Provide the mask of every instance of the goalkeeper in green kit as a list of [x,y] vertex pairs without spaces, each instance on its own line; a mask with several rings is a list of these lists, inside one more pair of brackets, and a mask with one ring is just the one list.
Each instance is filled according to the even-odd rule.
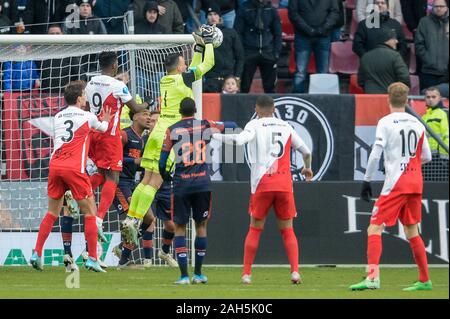
[[[214,65],[214,50],[212,42],[214,37],[215,27],[213,26],[202,25],[199,30],[199,34],[193,33],[196,43],[192,62],[188,69],[182,55],[177,53],[168,55],[164,62],[167,73],[160,81],[161,104],[160,117],[146,144],[140,165],[145,169],[144,177],[140,183],[133,192],[130,205],[127,216],[122,225],[122,234],[124,242],[138,245],[138,229],[145,215],[149,209],[154,199],[156,193],[162,184],[163,180],[159,173],[158,164],[163,142],[167,128],[182,119],[179,112],[180,102],[187,97],[194,98],[192,88],[192,82],[198,80],[210,70]],[[167,167],[171,168],[171,163],[168,163]]]

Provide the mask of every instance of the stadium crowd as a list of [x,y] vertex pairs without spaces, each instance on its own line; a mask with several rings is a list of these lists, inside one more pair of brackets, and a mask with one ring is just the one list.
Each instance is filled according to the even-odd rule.
[[[178,0],[60,0],[0,0],[0,34],[120,34],[128,32],[124,21],[127,11],[134,10],[135,34],[188,34],[195,30],[196,23],[217,24],[224,34],[223,45],[216,50],[218,64],[205,78],[204,92],[222,92],[225,80],[229,76],[235,77],[242,93],[252,92],[283,93],[291,90],[295,93],[308,93],[308,74],[336,73],[338,77],[336,81],[337,93],[386,93],[387,88],[392,82],[400,81],[410,86],[412,94],[423,94],[428,87],[438,86],[443,96],[448,98],[448,59],[449,55],[448,38],[449,25],[448,16],[448,0],[313,0],[194,0],[190,1]],[[36,88],[47,88],[42,83],[46,63],[34,61],[12,62],[2,64],[2,90],[24,90]],[[73,69],[73,61],[63,61],[62,71],[54,71],[46,82],[55,82],[54,76],[64,77],[60,83],[63,87],[78,71]],[[92,71],[97,67],[88,63],[86,71]],[[27,50],[20,46],[16,50]]]

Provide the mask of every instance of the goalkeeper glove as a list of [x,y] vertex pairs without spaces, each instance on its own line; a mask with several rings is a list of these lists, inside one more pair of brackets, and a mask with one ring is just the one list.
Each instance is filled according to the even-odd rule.
[[155,102],[152,98],[147,96],[148,97],[144,97],[144,103],[147,103],[148,104],[147,108],[150,110],[153,110],[155,106]]
[[201,30],[199,30],[197,34],[197,32],[193,32],[192,34],[196,43],[195,47],[199,47],[204,48],[205,44],[205,43],[202,37]]
[[203,25],[202,25],[200,29],[203,40],[205,44],[212,44],[213,42],[215,31],[215,26]]
[[362,200],[369,202],[370,202],[372,195],[372,191],[370,182],[364,181],[362,185],[361,194],[360,196]]

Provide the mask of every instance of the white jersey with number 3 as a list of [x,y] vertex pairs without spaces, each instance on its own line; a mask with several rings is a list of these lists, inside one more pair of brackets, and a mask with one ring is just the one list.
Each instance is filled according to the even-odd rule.
[[382,190],[381,195],[386,195],[393,191],[404,193],[422,193],[423,185],[421,162],[422,153],[429,152],[428,140],[425,137],[425,128],[419,120],[410,114],[403,112],[394,112],[382,118],[378,123],[376,131],[376,138],[375,145],[379,145],[383,148],[385,172],[386,176],[385,182]]
[[112,119],[110,122],[108,130],[105,134],[120,137],[120,117],[123,104],[129,102],[132,98],[127,86],[121,81],[106,75],[100,75],[92,78],[87,84],[86,89],[87,99],[90,107],[90,111],[102,119],[105,106],[110,107]]

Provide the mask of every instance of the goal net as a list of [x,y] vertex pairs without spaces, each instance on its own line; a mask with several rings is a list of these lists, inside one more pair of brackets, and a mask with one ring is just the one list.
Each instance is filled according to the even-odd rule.
[[[47,210],[47,182],[49,163],[53,145],[53,117],[65,104],[63,97],[64,86],[71,81],[80,79],[87,81],[93,76],[100,73],[97,58],[98,54],[103,51],[116,51],[119,57],[119,76],[128,86],[136,99],[151,96],[155,101],[159,101],[159,80],[165,73],[163,61],[169,53],[181,53],[189,64],[191,60],[193,38],[189,35],[93,35],[85,36],[61,35],[5,36],[0,37],[0,133],[1,172],[0,195],[0,265],[26,265],[32,253],[40,223]],[[112,248],[120,242],[119,222],[126,216],[119,216],[112,205],[103,225],[109,242],[102,244],[103,251],[102,258],[108,265],[116,265],[118,260],[112,253]],[[60,231],[60,221],[58,221],[43,250],[44,263],[48,265],[62,265],[64,251]],[[85,247],[83,217],[74,221],[72,251],[78,262],[82,261],[81,254]],[[158,220],[154,235],[154,256],[157,257],[156,251],[161,245],[162,223]],[[143,256],[141,249],[136,249],[132,256],[138,262]],[[188,244],[192,247],[192,227],[188,227]],[[154,258],[154,264],[163,264],[160,259]]]

